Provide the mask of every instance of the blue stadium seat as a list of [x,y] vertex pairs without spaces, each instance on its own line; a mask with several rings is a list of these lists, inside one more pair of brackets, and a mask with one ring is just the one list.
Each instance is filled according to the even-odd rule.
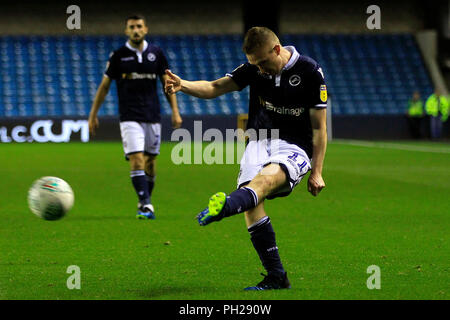
[[[121,36],[2,36],[0,40],[0,117],[33,116],[86,116],[107,62],[110,52],[125,43],[126,39]],[[366,114],[403,113],[408,99],[414,90],[419,90],[424,97],[432,92],[432,84],[414,39],[411,34],[375,35],[320,35],[288,34],[280,38],[284,44],[295,45],[301,54],[310,56],[321,64],[325,74],[329,93],[333,98],[333,114]],[[156,35],[148,39],[164,49],[172,70],[187,79],[200,79],[211,80],[225,75],[247,59],[241,50],[242,36],[237,35],[194,35],[184,36],[174,35],[166,36]],[[205,101],[181,94],[177,95],[182,114],[234,114],[248,112],[248,89],[211,100]],[[98,115],[118,115],[118,109],[115,82]],[[161,89],[158,93],[162,114],[171,114],[171,109]]]

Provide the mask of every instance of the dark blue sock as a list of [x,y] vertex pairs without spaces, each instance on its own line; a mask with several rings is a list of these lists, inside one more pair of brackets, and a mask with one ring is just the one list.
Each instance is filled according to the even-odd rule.
[[225,217],[231,216],[239,213],[244,212],[257,206],[258,202],[257,196],[254,190],[248,187],[243,187],[233,192],[227,196],[225,205],[223,209],[222,209]]
[[146,173],[146,177],[148,185],[149,199],[151,203],[151,197],[155,182],[155,178],[156,178],[155,176],[151,176],[147,174]]
[[149,204],[150,202],[149,196],[147,179],[146,179],[144,170],[133,170],[135,171],[131,171],[130,176],[137,195],[138,195],[139,201],[142,205]]
[[248,228],[248,232],[250,233],[251,237],[251,241],[259,256],[263,266],[268,273],[269,274],[279,275],[283,275],[285,271],[282,265],[280,257],[278,252],[278,248],[276,244],[275,233],[272,227],[269,216],[266,216]]

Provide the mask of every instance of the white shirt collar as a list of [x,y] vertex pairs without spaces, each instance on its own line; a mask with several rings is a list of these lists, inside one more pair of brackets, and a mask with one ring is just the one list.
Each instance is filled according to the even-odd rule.
[[136,48],[132,47],[129,43],[129,41],[127,41],[125,45],[126,45],[126,47],[135,52],[138,53],[140,52],[141,54],[146,50],[148,46],[148,43],[145,39],[143,42],[143,50],[141,51]]
[[143,45],[143,49],[141,52],[140,50],[135,48],[130,45],[128,41],[125,43],[126,47],[135,52],[138,58],[138,62],[141,63],[142,63],[142,56],[143,52],[147,49],[148,45],[148,42],[145,40],[144,39]]
[[281,78],[281,73],[286,70],[289,70],[297,61],[300,56],[300,55],[297,51],[294,46],[286,46],[282,48],[284,48],[290,52],[291,52],[291,56],[289,60],[278,75],[275,76],[275,86],[278,87],[280,86]]
[[287,64],[284,66],[282,70],[289,70],[297,61],[300,56],[300,55],[294,46],[285,46],[284,48],[290,52],[291,52],[291,56]]

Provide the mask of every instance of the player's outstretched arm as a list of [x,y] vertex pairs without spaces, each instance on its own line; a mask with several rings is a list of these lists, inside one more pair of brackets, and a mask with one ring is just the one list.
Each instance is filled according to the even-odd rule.
[[90,134],[95,135],[95,131],[98,127],[99,126],[99,122],[97,116],[98,111],[100,108],[105,98],[109,91],[111,80],[108,76],[103,76],[102,82],[100,84],[98,88],[93,102],[91,108],[88,120]]
[[173,94],[180,91],[193,96],[204,99],[211,99],[217,97],[226,93],[239,90],[238,85],[229,77],[223,77],[213,81],[190,81],[184,80],[179,77],[171,72],[170,70],[165,70],[168,77],[165,83],[165,92],[169,94]]
[[325,183],[322,177],[322,173],[323,163],[325,155],[327,143],[326,118],[326,108],[318,109],[314,108],[310,110],[310,116],[313,133],[313,156],[311,173],[308,180],[308,190],[313,196],[317,196],[320,192],[325,186]]

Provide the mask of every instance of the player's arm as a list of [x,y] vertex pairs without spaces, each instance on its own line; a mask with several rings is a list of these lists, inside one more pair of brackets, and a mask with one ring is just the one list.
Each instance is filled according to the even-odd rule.
[[323,164],[327,145],[326,113],[326,108],[310,108],[310,116],[313,134],[313,147],[312,166],[311,173],[308,180],[308,190],[314,197],[326,186],[322,177]]
[[172,94],[181,91],[185,93],[199,98],[206,99],[211,99],[217,97],[226,93],[239,90],[239,88],[235,81],[230,77],[226,76],[213,81],[190,81],[184,80],[179,77],[168,70],[165,71],[168,77],[165,83],[165,90],[168,94]]
[[95,136],[95,131],[98,127],[99,126],[99,122],[97,116],[98,111],[100,108],[105,99],[106,95],[108,94],[111,82],[111,80],[108,76],[104,75],[102,80],[98,88],[93,102],[91,108],[89,115],[88,123],[89,125],[89,130],[93,136],[94,134]]
[[[172,110],[172,127],[175,128],[180,128],[182,123],[182,119],[179,112],[176,96],[175,94],[170,94],[165,91],[167,90],[164,90],[164,91],[166,98],[170,105]],[[169,78],[168,74],[163,74],[160,79],[161,79],[162,84],[164,87],[166,82]]]

